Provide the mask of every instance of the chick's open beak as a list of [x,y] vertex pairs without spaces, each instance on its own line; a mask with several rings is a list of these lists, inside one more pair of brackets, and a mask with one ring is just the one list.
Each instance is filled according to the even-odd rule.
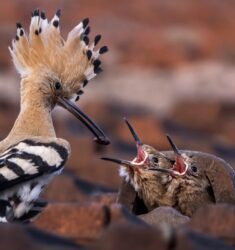
[[184,175],[186,172],[188,168],[188,164],[186,164],[185,160],[181,153],[179,151],[176,145],[173,141],[171,137],[168,135],[167,134],[167,138],[175,154],[175,162],[172,169],[175,174],[180,175]]
[[137,156],[133,159],[135,160],[130,161],[113,158],[106,157],[100,158],[103,160],[110,161],[118,164],[124,166],[133,168],[138,167],[144,166],[147,160],[148,160],[148,156],[147,152],[145,152],[143,148],[143,144],[136,132],[129,122],[125,117],[124,120],[126,123],[131,133],[135,140],[137,148]]
[[148,154],[144,151],[143,146],[143,144],[140,138],[135,130],[130,123],[125,117],[124,120],[126,123],[136,143],[137,150],[137,154],[136,158],[132,161],[133,164],[138,165],[143,165],[146,161],[148,157]]
[[102,157],[101,159],[106,161],[110,161],[123,166],[130,167],[134,167],[132,163],[130,162],[132,161],[123,160],[114,158],[106,157]]
[[97,143],[104,145],[108,145],[110,143],[109,139],[105,136],[104,132],[96,125],[94,121],[93,121],[72,102],[69,100],[65,98],[59,97],[58,100],[58,104],[60,104],[60,105],[71,113],[83,123],[94,135],[95,136],[94,139]]
[[134,129],[131,125],[129,121],[125,118],[124,119],[124,120],[126,123],[131,133],[134,138],[135,141],[137,145],[143,145],[142,141],[141,140],[138,135]]

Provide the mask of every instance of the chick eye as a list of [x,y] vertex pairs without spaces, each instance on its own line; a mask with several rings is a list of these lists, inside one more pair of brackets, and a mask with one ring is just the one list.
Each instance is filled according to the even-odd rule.
[[158,159],[157,157],[154,157],[152,158],[153,162],[157,164],[159,160]]
[[197,172],[197,167],[194,165],[192,165],[191,168],[193,172]]
[[55,82],[54,85],[55,89],[57,90],[61,89],[61,83],[59,82]]

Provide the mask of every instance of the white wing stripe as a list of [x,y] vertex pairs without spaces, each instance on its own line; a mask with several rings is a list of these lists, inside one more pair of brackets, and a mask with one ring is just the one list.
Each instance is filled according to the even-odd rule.
[[5,167],[0,169],[0,174],[6,179],[10,181],[11,180],[18,178],[18,175],[13,172],[13,171],[8,168]]
[[37,166],[33,166],[35,165],[33,163],[28,161],[28,160],[17,158],[12,158],[7,161],[17,164],[25,173],[25,174],[34,175],[32,174],[37,174],[38,172]]
[[16,148],[24,152],[35,155],[40,156],[44,162],[45,162],[50,166],[56,166],[56,167],[60,166],[60,165],[63,160],[60,156],[55,149],[50,146],[31,146],[26,143],[22,143],[24,142],[17,144]]

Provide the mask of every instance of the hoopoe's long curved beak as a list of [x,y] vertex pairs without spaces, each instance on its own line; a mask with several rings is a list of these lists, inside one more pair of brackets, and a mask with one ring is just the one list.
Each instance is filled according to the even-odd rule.
[[93,121],[72,102],[70,100],[60,97],[58,99],[58,103],[64,108],[74,115],[77,118],[94,134],[94,141],[95,141],[100,144],[105,145],[106,145],[110,144],[110,140],[109,140],[101,129],[96,125],[94,121]]

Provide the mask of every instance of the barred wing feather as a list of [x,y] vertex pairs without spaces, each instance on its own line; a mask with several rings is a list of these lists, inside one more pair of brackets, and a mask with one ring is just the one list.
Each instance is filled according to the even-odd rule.
[[12,146],[0,155],[0,191],[10,188],[17,184],[34,179],[45,174],[49,174],[59,170],[63,167],[68,158],[69,150],[65,146],[55,142],[41,142],[33,140],[27,139],[29,140],[24,140]]

